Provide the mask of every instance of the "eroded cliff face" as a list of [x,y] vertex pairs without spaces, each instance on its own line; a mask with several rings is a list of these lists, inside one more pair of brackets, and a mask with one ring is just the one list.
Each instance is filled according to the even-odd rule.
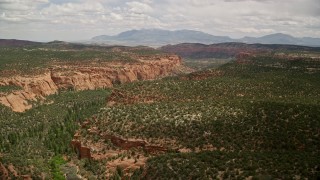
[[58,89],[57,85],[53,82],[51,78],[50,73],[45,73],[45,74],[33,77],[22,77],[20,76],[9,78],[0,79],[0,85],[4,86],[9,85],[13,85],[18,86],[22,88],[22,90],[18,90],[14,91],[11,93],[6,93],[0,94],[0,103],[11,108],[14,111],[18,112],[22,112],[26,110],[31,108],[33,106],[27,101],[36,101],[39,99],[43,99],[45,96],[56,93]]
[[96,66],[80,66],[82,65],[58,67],[63,70],[56,71],[54,69],[51,74],[52,80],[56,83],[59,88],[64,89],[73,88],[76,90],[94,89],[96,88],[111,87],[113,84],[120,83],[132,82],[138,80],[147,80],[165,76],[172,74],[181,64],[181,59],[177,56],[166,56],[156,60],[144,60],[140,59],[139,63],[124,64],[122,63],[103,63]]
[[77,64],[79,65],[55,65],[44,74],[31,77],[23,77],[19,76],[10,78],[0,78],[0,86],[13,85],[21,87],[23,90],[16,90],[10,93],[4,93],[0,94],[0,103],[11,108],[13,111],[22,112],[33,107],[28,101],[36,101],[40,99],[44,99],[46,96],[57,93],[59,89],[89,90],[100,88],[111,87],[115,84],[137,81],[138,80],[150,80],[170,75],[177,71],[181,65],[181,57],[174,55],[165,55],[167,56],[153,57],[157,59],[150,59],[140,58],[137,63],[105,63],[85,65]]

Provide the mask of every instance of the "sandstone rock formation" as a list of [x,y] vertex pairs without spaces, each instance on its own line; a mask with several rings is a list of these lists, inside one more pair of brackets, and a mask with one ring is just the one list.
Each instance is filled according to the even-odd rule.
[[42,75],[33,77],[19,77],[21,76],[16,77],[1,79],[0,80],[0,86],[12,85],[21,87],[23,89],[21,90],[17,90],[11,93],[5,94],[0,95],[0,103],[11,108],[13,109],[11,110],[18,112],[22,112],[32,107],[28,102],[28,100],[35,101],[37,101],[37,99],[42,99],[46,96],[57,92],[58,88],[54,82],[53,82],[49,73],[47,73]]
[[76,140],[72,140],[71,143],[71,145],[74,151],[78,154],[78,158],[81,159],[86,158],[91,159],[92,157],[91,158],[91,153],[90,148],[83,146],[82,146],[80,141]]
[[5,180],[9,178],[9,173],[6,167],[0,162],[0,180]]
[[23,77],[19,76],[8,78],[0,78],[0,86],[14,85],[22,88],[22,90],[18,90],[8,93],[0,93],[0,103],[8,107],[17,112],[23,112],[26,110],[31,108],[33,106],[27,101],[36,101],[44,98],[49,95],[57,93],[59,89],[63,89],[84,90],[111,87],[115,84],[137,81],[138,80],[149,80],[170,75],[171,74],[178,70],[181,65],[181,57],[174,55],[163,55],[165,56],[145,57],[138,57],[138,62],[124,63],[117,62],[109,63],[101,63],[83,64],[65,65],[58,64],[47,70],[46,74],[30,77]]

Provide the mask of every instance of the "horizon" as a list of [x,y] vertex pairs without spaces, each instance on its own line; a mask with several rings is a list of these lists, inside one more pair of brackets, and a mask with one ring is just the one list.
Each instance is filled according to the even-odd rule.
[[[84,41],[88,41],[92,39],[94,37],[107,35],[108,36],[116,36],[124,32],[132,31],[137,30],[137,31],[144,30],[161,30],[174,32],[175,31],[185,31],[183,30],[190,31],[196,31],[216,36],[216,35],[205,32],[199,30],[183,29],[171,30],[156,28],[151,28],[149,29],[144,28],[140,29],[131,29],[117,33],[118,34],[109,35],[111,34],[100,34],[92,37],[88,39],[72,40],[70,41],[62,39],[44,40],[37,40],[27,39],[9,38],[1,38],[0,36],[0,39],[11,40],[21,40],[26,41],[41,42],[45,43],[48,42],[59,41],[75,43],[80,43]],[[248,37],[256,38],[260,38],[266,36],[279,34],[291,36],[295,38],[319,38],[317,37],[306,37],[308,36],[300,37],[294,36],[290,34],[276,32],[274,33],[268,34],[260,36],[249,36],[249,35],[237,38],[234,38],[230,36],[226,35],[221,35],[221,37],[226,36],[224,37],[229,37],[235,40],[237,40]]]

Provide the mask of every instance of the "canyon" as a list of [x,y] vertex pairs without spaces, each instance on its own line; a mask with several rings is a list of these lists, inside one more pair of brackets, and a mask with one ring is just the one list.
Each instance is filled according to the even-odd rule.
[[61,90],[74,90],[78,91],[83,90],[90,90],[102,88],[109,88],[116,84],[120,84],[140,80],[150,80],[167,76],[179,73],[183,67],[182,62],[180,57],[176,55],[156,55],[152,56],[142,56],[136,57],[137,61],[135,62],[99,62],[93,61],[89,63],[75,63],[71,64],[63,63],[55,63],[45,70],[44,74],[32,75],[19,75],[12,77],[4,77],[0,78],[0,86],[19,86],[21,89],[8,92],[0,92],[0,103],[10,108],[16,112],[23,112],[31,108],[32,108],[32,103],[44,100],[46,96],[58,93]]

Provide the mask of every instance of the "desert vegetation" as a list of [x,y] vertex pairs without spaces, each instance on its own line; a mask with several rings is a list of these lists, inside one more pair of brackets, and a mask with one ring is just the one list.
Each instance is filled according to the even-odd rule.
[[[255,178],[260,179],[305,179],[316,179],[320,177],[319,167],[320,161],[320,120],[320,60],[316,52],[309,52],[313,55],[299,55],[294,51],[289,51],[282,54],[278,52],[255,54],[249,54],[239,59],[235,58],[225,64],[187,74],[150,81],[139,81],[123,84],[115,84],[113,88],[80,91],[64,90],[32,103],[33,108],[23,113],[15,113],[6,107],[0,105],[0,173],[3,165],[12,179],[26,175],[36,179],[43,178],[52,179],[77,178],[100,179],[233,179]],[[90,59],[94,61],[100,58],[104,61],[125,60],[127,55],[131,57],[138,56],[148,61],[148,55],[159,55],[160,51],[143,47],[122,50],[126,47],[103,48],[73,45],[61,45],[61,42],[53,42],[45,47],[59,50],[37,50],[12,49],[4,48],[0,51],[18,51],[10,57],[4,58],[9,62],[1,64],[1,72],[8,72],[13,64],[22,64],[15,70],[29,74],[25,62],[33,68],[40,68],[53,62],[74,63],[85,63]],[[79,150],[70,146],[71,141],[77,141],[90,152],[90,156],[81,159]],[[1,86],[0,92],[4,93],[19,90],[19,86]],[[39,59],[28,58],[28,52],[39,54]]]
[[[164,146],[173,151],[164,155],[152,156],[148,160],[143,172],[139,169],[141,179],[157,179],[184,178],[189,179],[232,178],[309,178],[313,179],[319,176],[319,118],[319,71],[320,59],[300,58],[282,58],[271,55],[252,56],[246,63],[234,61],[224,65],[220,68],[178,77],[173,77],[155,81],[130,83],[116,87],[108,100],[111,104],[100,111],[97,115],[97,119],[94,124],[100,132],[104,132],[125,138],[141,139]],[[210,74],[205,78],[197,80],[197,73],[202,75],[206,73]],[[223,71],[223,75],[214,75],[213,71]],[[83,136],[90,139],[85,130]],[[310,72],[310,68],[318,70]]]
[[[61,164],[60,160],[51,160],[56,156],[71,153],[70,142],[78,126],[79,121],[86,117],[90,116],[105,104],[105,98],[108,94],[109,90],[98,90],[94,91],[86,91],[76,92],[72,91],[59,93],[48,97],[45,102],[37,104],[34,108],[24,113],[15,113],[6,107],[1,106],[0,128],[1,136],[0,143],[1,163],[7,166],[12,163],[19,175],[31,175],[31,177],[36,179],[41,177],[42,175],[47,178],[54,177],[51,175],[59,174],[58,172],[50,173],[58,170],[55,164]],[[49,166],[55,166],[54,170]],[[54,161],[59,161],[58,163]]]

